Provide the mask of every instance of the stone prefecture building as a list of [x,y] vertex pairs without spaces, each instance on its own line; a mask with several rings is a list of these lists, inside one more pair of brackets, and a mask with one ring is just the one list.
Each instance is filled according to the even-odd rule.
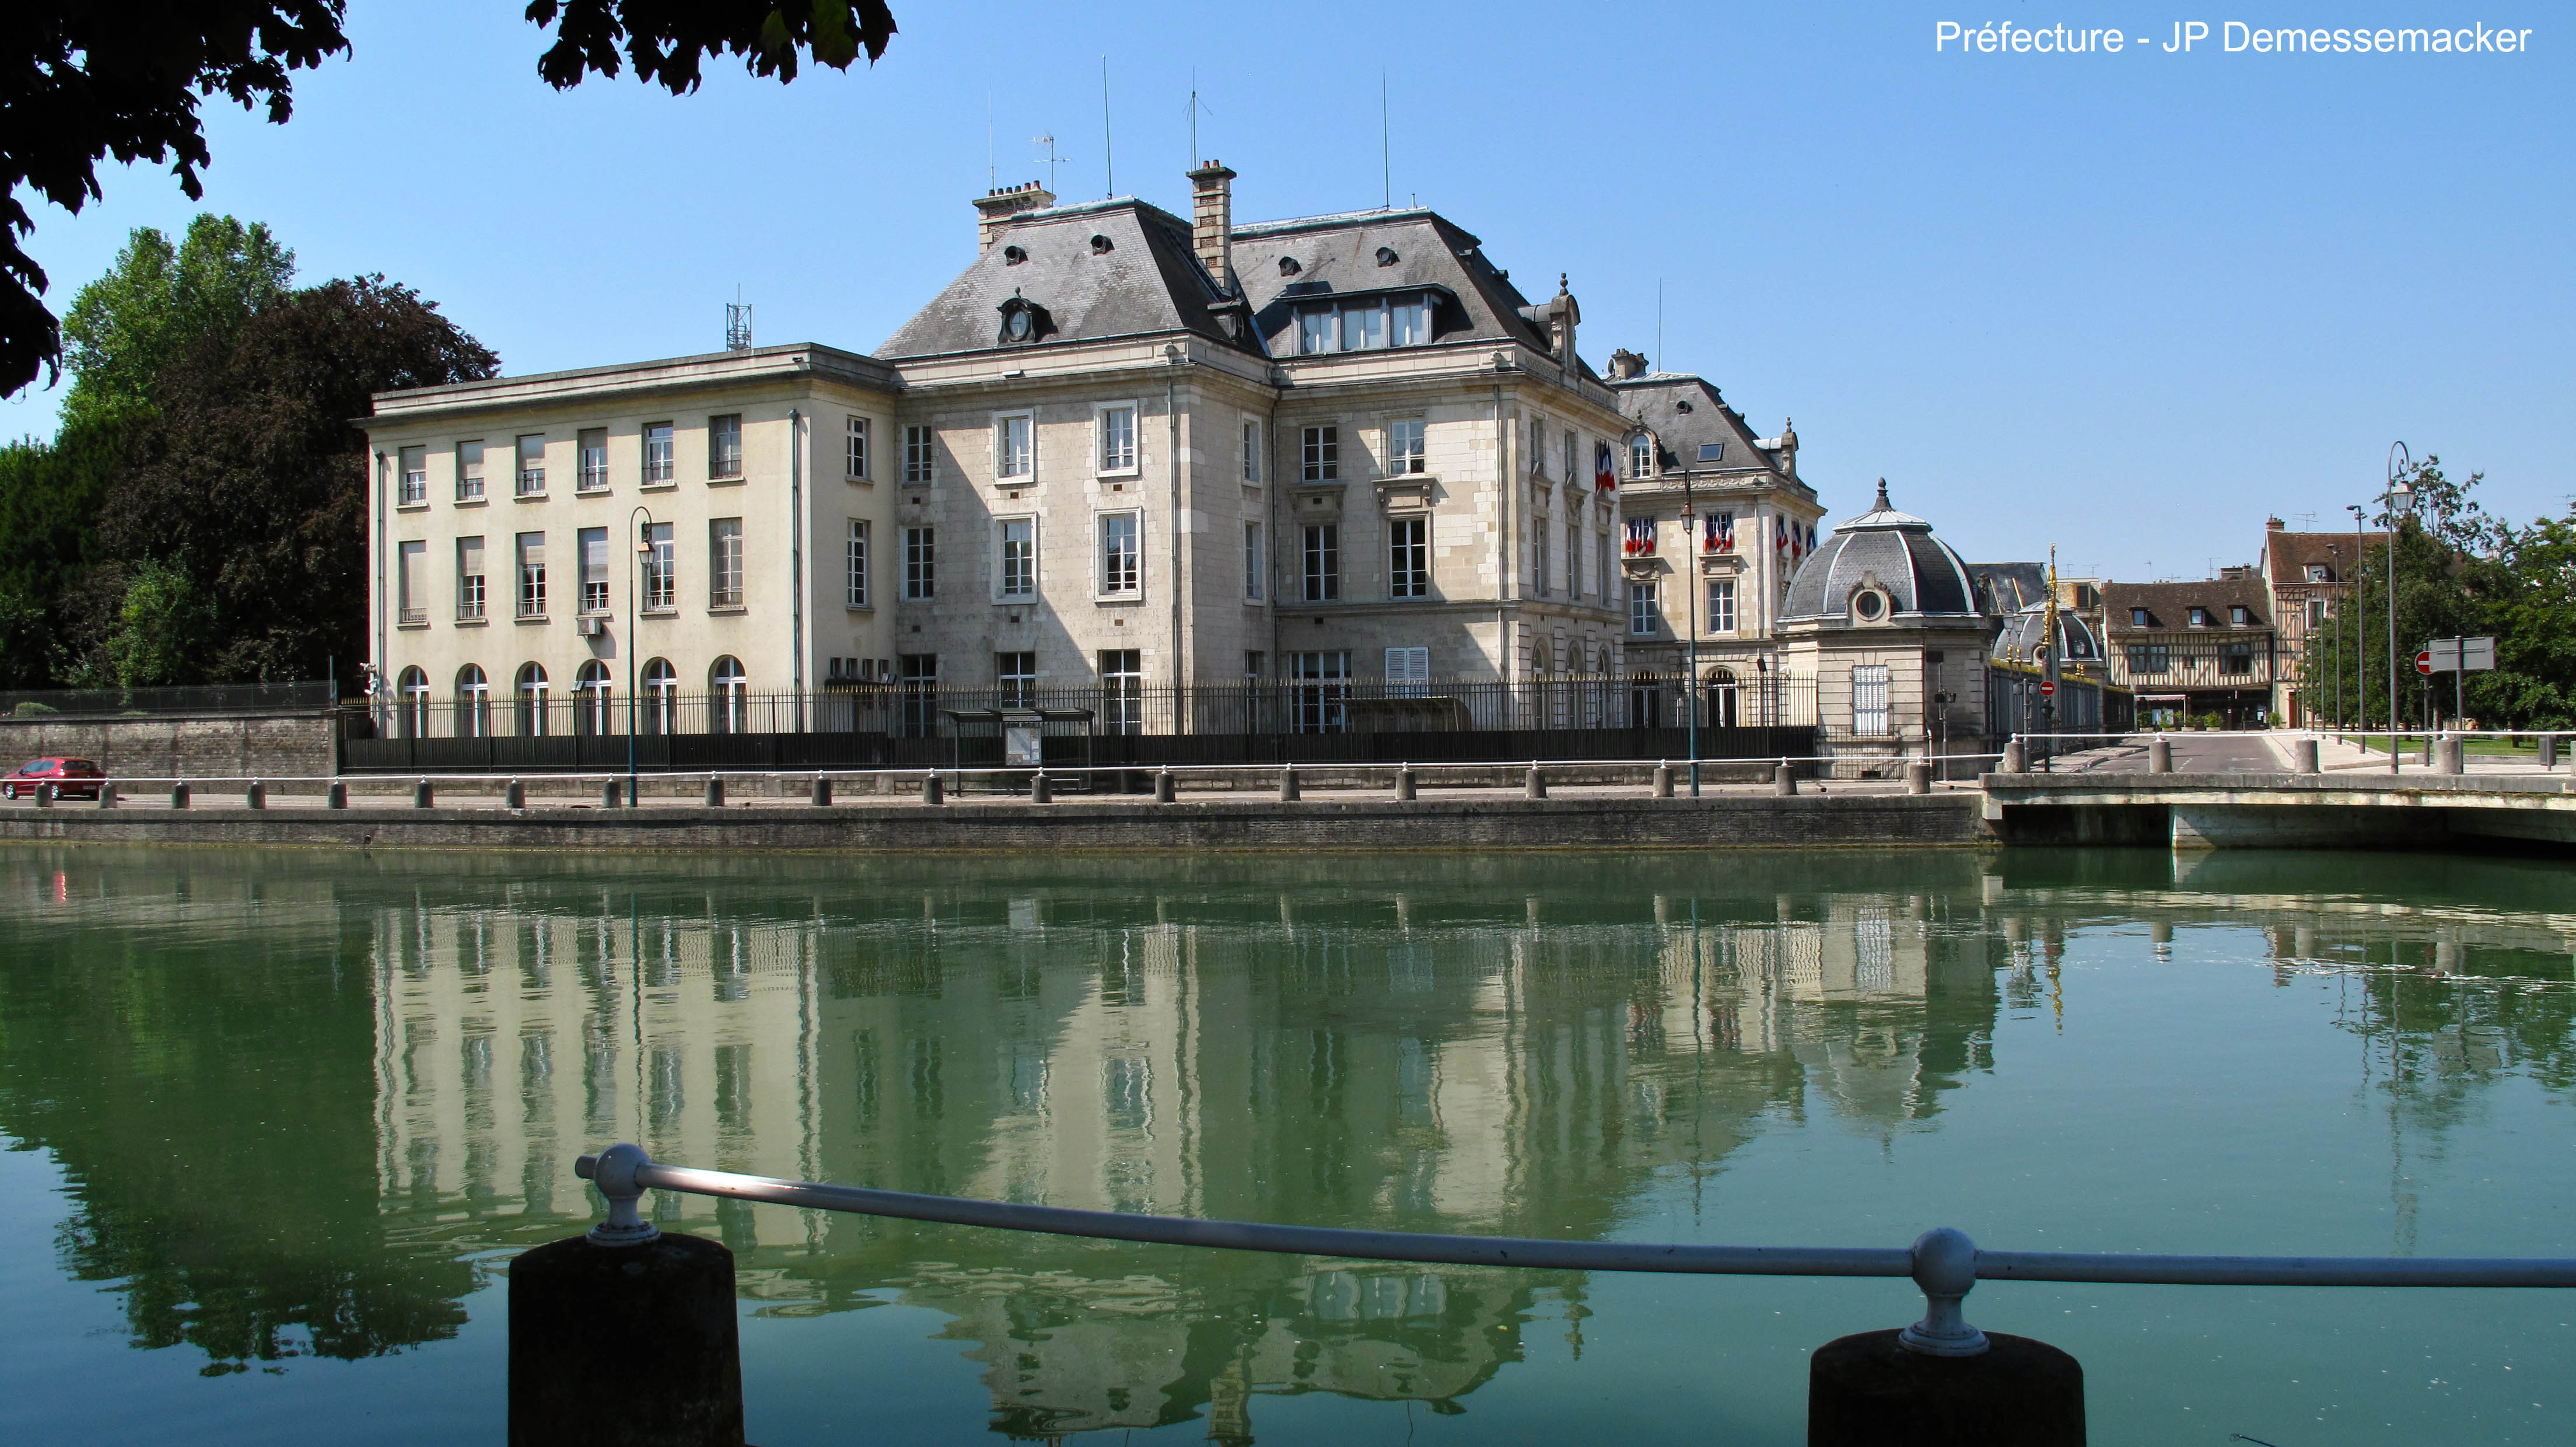
[[[650,727],[760,728],[759,701],[842,681],[985,688],[1026,701],[1052,685],[1105,686],[1112,728],[1138,729],[1140,701],[1163,686],[1262,680],[1388,682],[1606,674],[1630,668],[1629,643],[1668,644],[1668,611],[1639,632],[1624,591],[1619,462],[1641,417],[1656,441],[1649,519],[1669,530],[1675,459],[1707,457],[1708,485],[1738,500],[1738,537],[1816,516],[1788,435],[1763,443],[1697,378],[1599,378],[1576,351],[1581,308],[1564,284],[1532,303],[1468,233],[1428,209],[1389,210],[1240,226],[1232,222],[1229,168],[1195,169],[1190,221],[1130,197],[1064,207],[1034,183],[981,197],[973,262],[870,357],[809,343],[385,393],[367,424],[375,469],[373,638],[379,681],[407,726],[440,733],[606,726],[632,672]],[[1756,654],[1787,560],[1755,545],[1698,574],[1738,582],[1734,649]],[[1638,580],[1657,584],[1693,556],[1677,547]]]

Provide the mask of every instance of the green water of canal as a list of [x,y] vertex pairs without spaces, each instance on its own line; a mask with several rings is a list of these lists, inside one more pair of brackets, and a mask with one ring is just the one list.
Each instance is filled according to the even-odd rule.
[[[1308,1224],[1595,1239],[1899,1246],[1938,1223],[2012,1249],[2576,1256],[2576,895],[2564,864],[2390,856],[2120,852],[966,860],[404,855],[14,848],[0,854],[0,1247],[0,1416],[14,1440],[479,1443],[501,1435],[506,1260],[592,1219],[572,1158],[619,1139],[684,1164],[959,1195]],[[1518,1272],[1139,1248],[660,1198],[662,1225],[722,1238],[738,1252],[750,1438],[765,1445],[1013,1439],[1354,1443],[1800,1442],[1809,1350],[1920,1313],[1909,1283]],[[2565,1293],[1987,1285],[1968,1300],[1972,1321],[2053,1341],[2084,1361],[2096,1444],[2564,1443],[2576,1401],[2576,1302]]]

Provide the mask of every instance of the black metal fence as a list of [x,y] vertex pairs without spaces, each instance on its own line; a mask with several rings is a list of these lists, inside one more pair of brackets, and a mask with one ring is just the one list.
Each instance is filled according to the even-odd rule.
[[334,686],[326,680],[299,682],[63,690],[0,691],[0,717],[109,717],[160,714],[193,715],[245,714],[330,709],[336,702]]

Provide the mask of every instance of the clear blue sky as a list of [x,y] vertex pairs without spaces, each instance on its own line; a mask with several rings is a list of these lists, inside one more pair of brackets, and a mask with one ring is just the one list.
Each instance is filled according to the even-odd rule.
[[[1208,107],[1200,147],[1238,169],[1237,216],[1258,220],[1380,203],[1379,77],[1389,77],[1393,190],[1454,217],[1536,294],[1570,272],[1596,366],[1618,345],[1711,378],[1766,432],[1795,417],[1805,473],[1838,519],[1861,509],[1877,477],[1976,560],[2043,557],[2122,578],[2186,576],[2255,556],[2267,512],[2331,527],[2378,485],[2391,440],[2487,475],[2486,501],[2517,519],[2563,511],[2575,486],[2576,12],[2563,4],[2274,0],[2255,24],[2532,27],[2527,55],[2227,55],[2216,31],[2189,54],[1935,54],[1935,8],[1890,5],[894,5],[903,31],[874,70],[814,71],[784,89],[720,64],[700,94],[678,100],[624,78],[557,95],[535,77],[541,37],[512,4],[351,3],[355,57],[298,76],[295,120],[275,128],[213,103],[205,207],[272,224],[310,279],[372,271],[418,287],[522,373],[715,349],[734,288],[757,307],[758,338],[871,349],[967,262],[990,150],[1004,185],[1044,173],[1032,136],[1057,135],[1067,199],[1104,193],[1100,56],[1109,56],[1116,187],[1186,213],[1192,73]],[[104,201],[75,218],[42,208],[33,244],[61,309],[139,224],[178,230],[194,210],[162,171],[110,171]],[[2163,41],[2185,14],[2125,6],[2056,13],[2003,4],[2023,26],[2113,27]],[[32,394],[0,411],[9,433],[50,430],[56,395]]]

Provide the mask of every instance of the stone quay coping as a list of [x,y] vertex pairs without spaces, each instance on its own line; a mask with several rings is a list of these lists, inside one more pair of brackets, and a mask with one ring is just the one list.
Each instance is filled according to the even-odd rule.
[[2480,807],[2539,805],[2552,808],[2555,800],[2576,798],[2576,776],[2406,773],[2377,775],[2232,772],[2228,773],[2126,773],[1984,774],[1977,783],[1989,796],[2004,802],[2093,803],[2230,802],[2350,804],[2355,803],[2445,805]]

